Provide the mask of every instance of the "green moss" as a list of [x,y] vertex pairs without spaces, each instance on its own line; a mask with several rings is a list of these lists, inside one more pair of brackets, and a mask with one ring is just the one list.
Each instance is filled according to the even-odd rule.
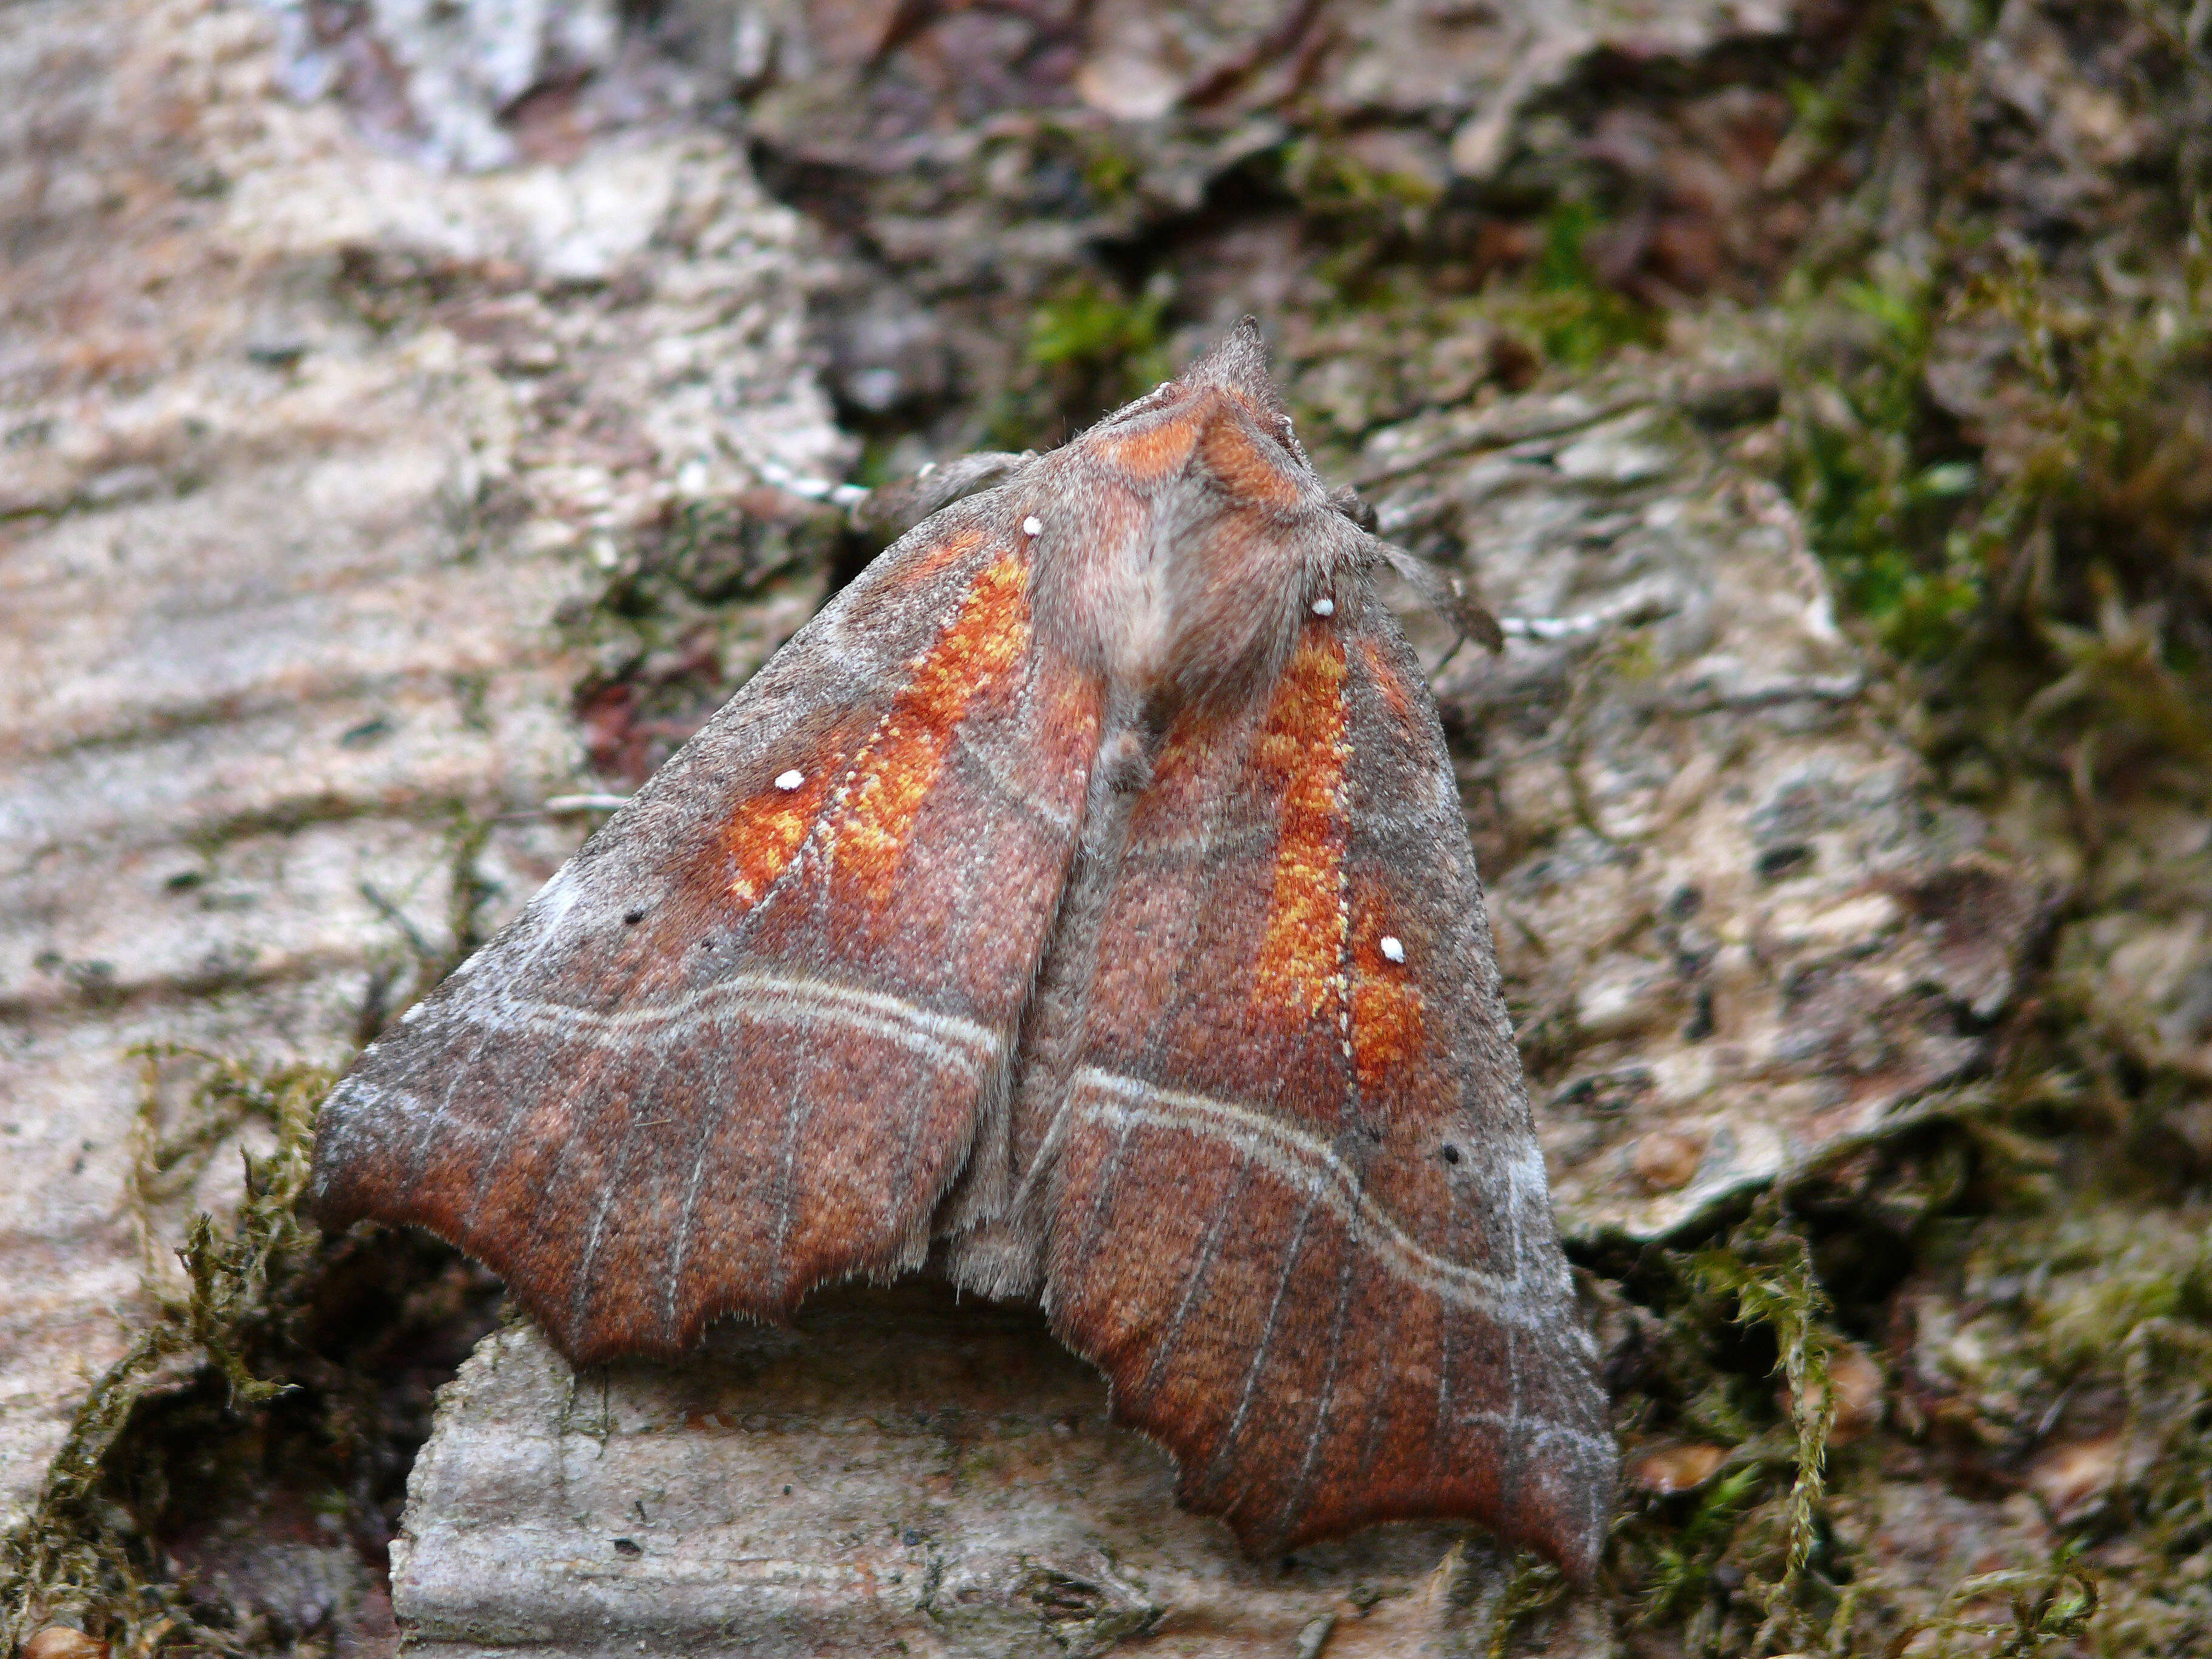
[[1783,1577],[1774,1589],[1778,1604],[1794,1597],[1813,1549],[1815,1517],[1825,1486],[1827,1441],[1834,1413],[1827,1364],[1838,1340],[1827,1323],[1831,1309],[1805,1240],[1784,1224],[1771,1204],[1763,1204],[1752,1220],[1731,1236],[1725,1249],[1699,1252],[1689,1259],[1686,1271],[1702,1291],[1735,1297],[1737,1322],[1763,1325],[1771,1332],[1778,1353],[1774,1370],[1786,1380],[1796,1437],[1796,1470],[1788,1500],[1788,1539]]
[[[2212,754],[2212,723],[2202,714],[2203,664],[2139,605],[2164,592],[2212,501],[2203,478],[2212,459],[2212,420],[2202,408],[2201,378],[2212,355],[2203,264],[2193,244],[2185,281],[2176,291],[2087,307],[2054,288],[2034,260],[2023,256],[1990,275],[1963,249],[1914,270],[1893,264],[1870,277],[1838,282],[1798,313],[1786,475],[1844,607],[1901,659],[1933,664],[2008,650],[2048,692],[2029,711],[2036,720],[2068,714],[2122,726],[2134,738],[2198,760]],[[1967,397],[1984,412],[1963,424],[1929,390],[1937,372],[1979,380]]]
[[1961,527],[1962,512],[1981,481],[1977,453],[1943,429],[1925,386],[1941,297],[1928,281],[1892,272],[1888,280],[1839,283],[1802,325],[1796,350],[1787,476],[1805,520],[1813,550],[1828,568],[1845,613],[1864,619],[1886,648],[1910,662],[1942,660],[1955,651],[1985,591],[1979,541]]
[[[222,1652],[237,1650],[232,1633],[210,1623],[179,1586],[166,1580],[137,1517],[113,1501],[114,1458],[149,1391],[181,1361],[221,1378],[233,1408],[264,1404],[285,1391],[285,1382],[262,1373],[255,1361],[287,1316],[287,1292],[314,1255],[319,1235],[296,1211],[309,1174],[314,1106],[331,1084],[330,1073],[308,1066],[259,1068],[177,1048],[147,1049],[149,1073],[132,1198],[141,1206],[182,1190],[216,1148],[248,1121],[273,1133],[274,1146],[265,1156],[242,1152],[246,1187],[235,1218],[226,1224],[203,1212],[191,1218],[179,1256],[186,1280],[182,1293],[158,1296],[128,1351],[93,1384],[51,1465],[46,1484],[26,1518],[0,1542],[0,1634],[12,1647],[44,1624],[63,1618],[135,1655],[182,1644]],[[163,1062],[186,1062],[202,1071],[180,1130],[158,1133],[151,1067]]]
[[[2100,1597],[2095,1577],[2071,1567],[2065,1551],[2050,1566],[1973,1574],[1951,1588],[1935,1617],[1914,1620],[1889,1644],[1892,1651],[1911,1650],[1929,1659],[1951,1659],[1966,1655],[2013,1656],[2078,1652],[2099,1609]],[[2002,1608],[1978,1617],[1978,1607]]]
[[1721,1568],[1743,1516],[1761,1496],[1767,1480],[1766,1471],[1754,1465],[1729,1471],[1697,1495],[1687,1516],[1678,1528],[1653,1530],[1643,1578],[1638,1615],[1641,1622],[1655,1626],[1686,1622],[1714,1600]]
[[[1841,1341],[1808,1242],[1770,1193],[1723,1242],[1671,1259],[1672,1304],[1667,1319],[1674,1352],[1654,1403],[1671,1398],[1669,1433],[1735,1446],[1718,1476],[1688,1500],[1650,1499],[1622,1525],[1615,1565],[1638,1602],[1642,1621],[1656,1626],[1680,1623],[1707,1647],[1722,1641],[1730,1604],[1737,1626],[1726,1650],[1749,1636],[1754,1647],[1773,1636],[1808,1637],[1815,1612],[1834,1610],[1835,1586],[1810,1570],[1820,1542],[1830,1431],[1833,1417],[1826,1363]],[[1776,1419],[1776,1395],[1755,1370],[1764,1352],[1771,1352],[1769,1372],[1784,1379],[1790,1418],[1778,1432],[1764,1426]],[[1747,1349],[1729,1328],[1765,1339]],[[1747,1611],[1757,1613],[1756,1633],[1740,1624]]]
[[1127,204],[1133,196],[1140,170],[1138,163],[1128,155],[1097,136],[1085,132],[1080,146],[1080,176],[1093,202],[1103,210],[1109,210]]
[[1167,344],[1167,319],[1176,288],[1171,276],[1162,270],[1132,296],[1097,272],[1078,273],[1060,283],[1030,313],[1021,367],[988,416],[984,447],[1013,450],[1050,446],[1064,439],[1071,422],[1085,421],[1131,399],[1170,376],[1176,368]]
[[1172,368],[1166,352],[1164,325],[1171,289],[1166,283],[1153,283],[1133,298],[1124,298],[1099,281],[1085,277],[1069,283],[1031,314],[1026,356],[1033,368],[1119,385],[1107,402],[1122,401],[1167,377]]
[[1583,201],[1562,199],[1539,225],[1539,250],[1534,264],[1523,280],[1494,286],[1486,297],[1495,319],[1526,340],[1548,364],[1575,372],[1589,372],[1629,346],[1657,346],[1663,337],[1660,314],[1600,280],[1589,264],[1586,248],[1602,222],[1595,210]]
[[2089,740],[2109,763],[2163,756],[2202,769],[2212,762],[2212,662],[2207,662],[2208,607],[2200,587],[2184,574],[2203,554],[2203,526],[2212,515],[2212,261],[2201,224],[2184,251],[2178,280],[2085,307],[2026,257],[1974,286],[1963,304],[2001,349],[1995,388],[2010,418],[1992,466],[1996,483],[1984,514],[1990,543],[2000,547],[2008,605],[1997,619],[2001,641],[2029,658],[2044,682],[2026,711],[2036,742],[2070,749]]
[[[26,1517],[0,1541],[0,1640],[11,1647],[43,1625],[64,1621],[138,1659],[172,1649],[228,1655],[327,1652],[330,1632],[295,1630],[251,1606],[255,1571],[242,1565],[230,1583],[191,1580],[171,1546],[197,1537],[246,1563],[282,1534],[286,1515],[339,1519],[333,1539],[380,1544],[397,1522],[408,1462],[429,1427],[429,1382],[453,1364],[489,1324],[497,1285],[446,1247],[416,1234],[374,1231],[329,1238],[298,1211],[311,1168],[314,1113],[332,1078],[319,1066],[262,1065],[180,1048],[149,1048],[129,1198],[145,1225],[188,1197],[203,1173],[243,1142],[244,1188],[233,1215],[192,1214],[176,1255],[183,1274],[151,1273],[130,1349],[91,1385]],[[373,1580],[365,1559],[342,1597]]]
[[1279,158],[1280,182],[1307,215],[1320,219],[1366,222],[1378,227],[1410,228],[1419,224],[1420,216],[1440,203],[1443,193],[1433,181],[1413,173],[1371,167],[1320,135],[1305,135],[1285,144]]
[[[1690,1653],[2149,1655],[2181,1651],[2212,1620],[2212,1240],[2201,1210],[2151,1211],[2100,1182],[2053,1184],[2044,1203],[2008,1189],[1999,1208],[1921,1230],[1911,1365],[1942,1426],[1899,1422],[1830,1456],[1826,1362],[1843,1340],[1807,1233],[1771,1195],[1723,1238],[1680,1254],[1644,1255],[1626,1281],[1659,1321],[1645,1326],[1640,1376],[1622,1401],[1630,1446],[1705,1439],[1733,1449],[1701,1490],[1676,1496],[1632,1494],[1607,1559],[1609,1583],[1657,1639]],[[2063,1516],[2056,1553],[2040,1559],[2032,1545],[1999,1571],[1928,1583],[1925,1559],[1880,1547],[1862,1522],[1846,1540],[1831,1530],[1832,1490],[1858,1516],[1947,1504],[1974,1470],[2007,1469],[2025,1486],[2024,1459],[2041,1446],[2117,1445],[2110,1498]],[[1944,1183],[1954,1202],[1973,1202],[1972,1191]]]

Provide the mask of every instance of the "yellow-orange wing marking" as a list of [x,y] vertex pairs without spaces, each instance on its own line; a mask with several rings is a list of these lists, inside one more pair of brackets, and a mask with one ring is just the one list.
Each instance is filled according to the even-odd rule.
[[[1352,885],[1349,963],[1351,1029],[1353,1068],[1364,1101],[1382,1098],[1392,1078],[1425,1054],[1429,1042],[1424,1022],[1424,1000],[1417,981],[1403,960],[1392,961],[1381,943],[1407,924],[1391,915],[1388,896],[1372,879],[1355,878]],[[1406,952],[1402,939],[1396,945],[1401,959]]]
[[969,587],[957,614],[929,651],[914,662],[914,674],[860,752],[830,810],[823,840],[836,878],[878,906],[890,896],[891,879],[918,814],[972,705],[997,690],[1027,653],[1030,635],[1026,562],[1011,553],[986,568]]
[[756,905],[800,848],[845,764],[844,752],[834,750],[820,753],[803,771],[802,781],[794,790],[770,787],[741,801],[725,823],[721,836],[722,845],[733,869],[727,889],[740,915]]
[[[756,905],[790,864],[828,810],[846,807],[848,824],[869,839],[868,805],[880,796],[888,774],[903,802],[905,825],[936,774],[929,757],[896,748],[902,735],[931,722],[942,739],[933,747],[936,760],[980,686],[962,687],[957,678],[981,658],[998,674],[1019,655],[1028,639],[1024,567],[1011,557],[996,562],[969,585],[953,622],[929,650],[909,663],[915,677],[864,744],[833,733],[830,745],[799,761],[776,781],[741,800],[725,822],[720,838],[730,871],[726,890],[740,915]],[[902,587],[915,586],[975,552],[983,537],[972,528],[928,548],[901,572]],[[863,799],[858,813],[851,810],[855,790]],[[888,825],[874,824],[878,836]]]
[[1278,685],[1254,754],[1257,769],[1281,787],[1280,829],[1270,904],[1253,976],[1255,1006],[1278,1022],[1291,1023],[1316,1017],[1333,1000],[1341,1005],[1348,924],[1345,872],[1347,832],[1343,782],[1347,758],[1343,697],[1346,664],[1342,644],[1329,629],[1310,624]]

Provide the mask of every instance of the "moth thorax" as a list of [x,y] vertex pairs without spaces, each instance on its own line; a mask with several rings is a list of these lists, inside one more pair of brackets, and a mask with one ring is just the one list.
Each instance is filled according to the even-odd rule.
[[1063,591],[1067,603],[1054,608],[1053,594],[1041,595],[1040,615],[1051,617],[1064,648],[1121,692],[1157,709],[1196,702],[1235,702],[1264,690],[1281,670],[1304,615],[1307,570],[1316,550],[1314,527],[1299,518],[1256,510],[1214,489],[1186,483],[1165,491],[1123,536],[1078,550],[1042,583]]

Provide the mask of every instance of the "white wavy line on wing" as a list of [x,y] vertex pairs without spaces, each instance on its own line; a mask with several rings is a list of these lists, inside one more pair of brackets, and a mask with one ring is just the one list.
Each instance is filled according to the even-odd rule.
[[1480,1408],[1464,1408],[1455,1414],[1461,1425],[1478,1425],[1498,1431],[1509,1437],[1526,1437],[1528,1452],[1540,1454],[1553,1443],[1563,1443],[1611,1458],[1615,1449],[1613,1439],[1528,1414],[1515,1414]]
[[1204,1135],[1229,1143],[1293,1186],[1315,1185],[1320,1197],[1346,1224],[1356,1238],[1398,1277],[1458,1305],[1474,1309],[1504,1322],[1531,1328],[1550,1328],[1573,1322],[1557,1288],[1450,1261],[1420,1246],[1363,1188],[1353,1172],[1327,1143],[1252,1108],[1206,1097],[1158,1089],[1140,1080],[1086,1066],[1072,1079],[1072,1095],[1092,1091],[1111,1098],[1076,1105],[1082,1116],[1120,1127],[1132,1122]]
[[454,1012],[472,1024],[494,1030],[528,1030],[603,1042],[627,1040],[641,1033],[735,1013],[794,1024],[813,1019],[896,1042],[908,1048],[983,1069],[997,1063],[1005,1052],[1006,1039],[972,1020],[923,1008],[888,994],[823,981],[743,973],[699,988],[678,1000],[602,1012],[507,999],[464,1005]]

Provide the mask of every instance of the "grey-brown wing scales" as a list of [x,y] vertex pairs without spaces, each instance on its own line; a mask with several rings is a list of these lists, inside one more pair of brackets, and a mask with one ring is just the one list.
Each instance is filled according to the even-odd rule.
[[325,1218],[418,1223],[485,1261],[574,1358],[683,1349],[720,1312],[781,1317],[814,1285],[857,1272],[890,1273],[921,1260],[932,1212],[966,1159],[980,1115],[1003,1092],[1017,1024],[1065,880],[1097,734],[1097,689],[1043,666],[1030,646],[1025,539],[991,495],[963,503],[905,538],[822,613],[553,878],[516,921],[364,1054],[325,1106],[313,1192]]
[[1267,707],[1171,729],[1122,848],[1051,1146],[1044,1290],[1056,1329],[1112,1379],[1116,1412],[1176,1451],[1186,1503],[1225,1517],[1250,1547],[1273,1550],[1390,1517],[1462,1514],[1588,1571],[1610,1514],[1613,1454],[1550,1206],[1455,784],[1432,703],[1395,621],[1360,585],[1310,623]]

